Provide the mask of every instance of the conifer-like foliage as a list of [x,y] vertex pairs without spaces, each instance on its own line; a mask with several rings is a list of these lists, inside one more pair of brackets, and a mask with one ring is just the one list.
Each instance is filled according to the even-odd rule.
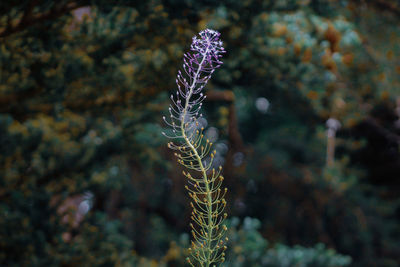
[[[170,154],[161,135],[162,112],[167,111],[170,100],[166,88],[175,89],[174,78],[181,63],[184,47],[190,49],[191,38],[197,30],[209,28],[219,31],[229,56],[223,55],[224,64],[216,71],[206,89],[206,113],[213,126],[204,130],[218,151],[208,175],[221,163],[229,193],[226,197],[230,220],[226,220],[229,240],[223,265],[227,267],[281,266],[327,267],[348,266],[399,266],[400,257],[400,99],[400,1],[386,0],[329,0],[231,1],[165,0],[140,1],[70,0],[57,1],[39,0],[0,1],[0,266],[36,267],[49,266],[184,266],[190,244],[185,233],[189,224],[191,208],[184,210],[187,191],[183,188],[188,179],[181,175],[182,168],[170,168]],[[341,122],[341,127],[332,139],[327,139],[325,122],[331,117]],[[327,165],[328,143],[335,145],[333,162]],[[202,173],[189,169],[192,176],[202,179]],[[200,118],[197,130],[201,131],[204,119]],[[178,136],[181,125],[175,120]],[[174,143],[185,140],[173,138]]]
[[193,37],[191,52],[184,54],[183,73],[179,70],[176,81],[178,88],[175,96],[171,95],[172,103],[169,108],[170,117],[168,121],[164,116],[164,120],[172,129],[172,134],[163,134],[175,141],[168,143],[168,147],[176,151],[175,155],[178,159],[178,162],[194,173],[182,171],[188,180],[189,185],[185,186],[191,198],[192,218],[194,224],[190,223],[193,239],[190,251],[195,261],[193,262],[189,257],[187,261],[193,266],[196,261],[201,266],[216,266],[215,263],[224,261],[224,251],[227,247],[223,244],[229,239],[224,238],[224,233],[227,229],[223,222],[227,215],[223,211],[226,205],[225,196],[227,189],[222,189],[221,185],[224,178],[221,174],[222,167],[214,168],[213,160],[216,153],[212,148],[212,144],[209,140],[204,138],[203,132],[204,128],[200,122],[202,102],[206,97],[202,91],[215,70],[223,63],[219,60],[225,51],[219,38],[221,34],[213,30],[207,29],[199,33],[200,37]]

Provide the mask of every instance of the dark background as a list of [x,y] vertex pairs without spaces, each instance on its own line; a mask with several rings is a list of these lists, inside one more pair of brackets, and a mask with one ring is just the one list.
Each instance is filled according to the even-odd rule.
[[[225,1],[165,0],[137,1],[70,1],[1,1],[0,13],[0,266],[183,266],[189,241],[190,207],[181,168],[166,145],[168,140],[160,134],[165,126],[160,118],[167,113],[170,94],[176,90],[175,77],[193,36],[207,27],[220,31],[226,51],[221,68],[217,70],[205,90],[208,97],[202,110],[208,124],[207,137],[213,141],[217,150],[216,158],[224,168],[225,185],[228,189],[229,241],[226,266],[398,266],[400,259],[399,191],[400,155],[400,1],[380,0],[363,1],[295,0],[263,1],[259,0]],[[330,130],[331,136],[328,141],[326,121],[332,117],[342,127]]]

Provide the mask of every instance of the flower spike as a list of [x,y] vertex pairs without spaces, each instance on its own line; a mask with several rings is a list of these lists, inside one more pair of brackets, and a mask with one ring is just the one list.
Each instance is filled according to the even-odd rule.
[[204,127],[199,119],[202,117],[201,111],[202,103],[206,97],[202,91],[216,69],[222,65],[221,57],[225,51],[220,37],[220,33],[214,30],[207,29],[200,32],[198,36],[193,37],[190,51],[184,54],[183,71],[178,71],[176,82],[178,88],[176,94],[171,96],[172,103],[169,108],[169,118],[162,117],[171,130],[168,134],[163,132],[165,136],[174,140],[168,143],[168,147],[175,151],[178,162],[188,169],[193,171],[192,175],[189,171],[184,171],[183,174],[189,182],[185,187],[191,199],[192,215],[191,231],[193,239],[189,250],[194,261],[188,258],[188,263],[193,267],[195,262],[204,267],[214,266],[224,261],[225,244],[227,240],[224,236],[227,229],[223,223],[227,215],[223,212],[226,205],[225,196],[227,189],[222,187],[221,167],[216,170],[212,167],[216,151],[212,149],[212,143],[208,140],[204,140]]

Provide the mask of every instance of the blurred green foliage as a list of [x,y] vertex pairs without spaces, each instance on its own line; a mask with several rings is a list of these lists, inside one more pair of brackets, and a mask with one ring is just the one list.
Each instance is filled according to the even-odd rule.
[[[186,253],[182,247],[189,241],[182,233],[188,232],[189,213],[188,200],[183,189],[185,182],[161,135],[161,117],[167,110],[169,94],[175,90],[175,76],[193,35],[207,26],[220,31],[227,51],[224,67],[218,70],[206,92],[234,92],[234,102],[210,99],[205,105],[205,117],[217,125],[219,159],[224,162],[225,182],[229,189],[229,214],[244,218],[243,226],[232,220],[229,266],[340,266],[350,264],[350,258],[333,253],[333,249],[352,258],[351,266],[396,266],[400,259],[399,193],[400,153],[400,64],[399,1],[259,0],[229,1],[162,0],[140,1],[130,0],[112,1],[21,1],[0,2],[0,266],[181,266]],[[337,133],[335,162],[333,166],[326,166],[326,119],[337,118],[343,126]],[[231,125],[236,122],[240,138],[235,138]],[[234,117],[230,105],[234,105]]]
[[239,218],[232,218],[230,226],[231,231],[230,235],[231,239],[231,250],[226,264],[233,267],[248,266],[284,267],[299,266],[303,267],[308,266],[334,267],[335,266],[348,266],[351,262],[351,257],[339,255],[333,250],[327,250],[323,244],[318,244],[314,247],[310,248],[306,248],[301,246],[294,246],[293,248],[280,244],[276,244],[272,247],[268,248],[268,242],[257,230],[262,226],[259,220],[246,217],[239,229]]

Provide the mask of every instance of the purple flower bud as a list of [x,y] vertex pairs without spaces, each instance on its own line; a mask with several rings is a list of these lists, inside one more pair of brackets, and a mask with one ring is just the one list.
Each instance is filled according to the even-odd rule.
[[[220,59],[225,52],[220,39],[220,33],[214,30],[207,29],[202,31],[196,36],[192,37],[192,43],[189,52],[184,53],[183,64],[183,71],[179,70],[177,75],[176,82],[178,89],[176,93],[176,98],[171,95],[172,105],[172,109],[170,109],[171,119],[167,124],[172,127],[173,132],[178,134],[174,138],[180,139],[186,132],[190,133],[197,127],[195,123],[187,124],[189,117],[191,121],[196,121],[199,116],[199,111],[202,106],[202,102],[206,97],[202,91],[214,72],[223,63]],[[183,128],[185,133],[181,133]],[[196,135],[189,135],[192,137]]]

